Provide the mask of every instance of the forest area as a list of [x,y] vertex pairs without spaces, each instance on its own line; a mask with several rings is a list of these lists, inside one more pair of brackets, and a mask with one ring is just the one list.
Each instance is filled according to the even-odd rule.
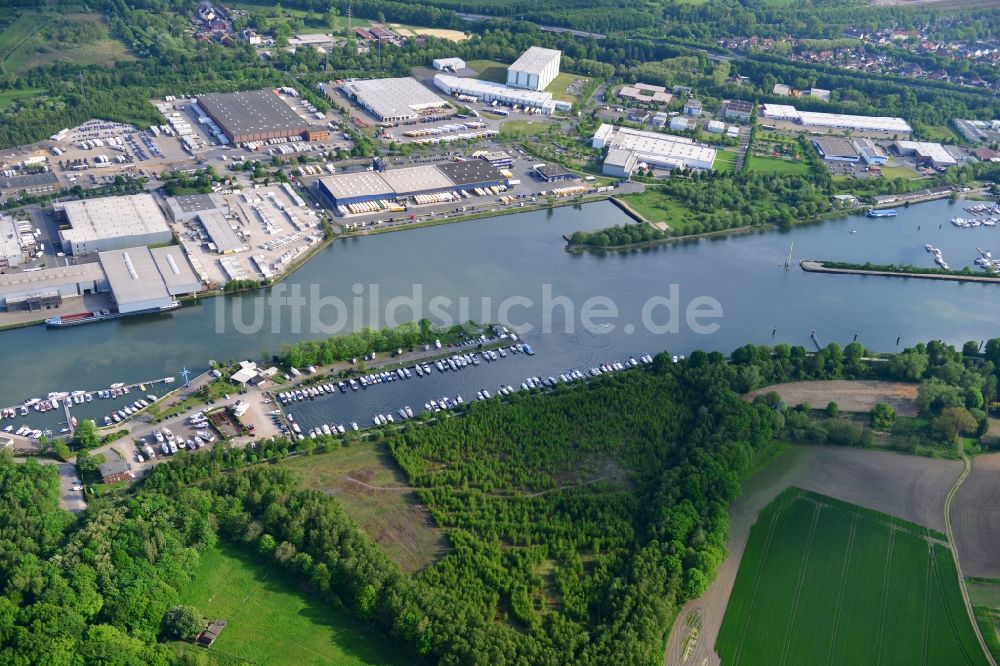
[[[663,352],[651,366],[582,383],[471,404],[460,417],[418,420],[372,436],[384,442],[451,546],[436,562],[412,575],[405,574],[327,493],[299,488],[299,477],[279,463],[290,455],[321,455],[341,446],[371,446],[358,436],[296,443],[280,439],[245,448],[220,447],[160,464],[130,492],[95,500],[79,519],[59,508],[56,468],[33,461],[16,465],[7,453],[0,455],[0,491],[11,501],[0,519],[0,660],[19,664],[38,654],[105,663],[170,663],[169,639],[190,637],[196,612],[179,603],[200,558],[220,540],[251,553],[308,585],[304,593],[349,610],[356,618],[395,641],[416,663],[651,663],[662,648],[662,639],[678,606],[702,593],[725,554],[727,505],[739,494],[743,477],[767,458],[773,439],[876,447],[872,435],[903,425],[893,447],[933,455],[952,455],[961,441],[972,454],[981,449],[988,408],[997,401],[1000,338],[955,349],[938,342],[921,344],[874,364],[861,344],[831,345],[815,353],[786,345],[740,347],[727,359],[719,352],[695,352],[678,364]],[[771,393],[748,403],[740,395],[782,381],[884,377],[918,384],[918,416],[905,419],[879,405],[860,420],[845,419],[834,406],[785,405]]]
[[[668,3],[656,15],[645,5],[615,5],[615,11],[561,4],[558,9],[543,4],[537,11],[517,3],[462,4],[461,9],[499,16],[483,21],[460,21],[449,2],[412,4],[383,0],[351,8],[357,17],[461,29],[472,32],[472,39],[459,43],[432,38],[384,48],[379,54],[362,52],[351,42],[322,56],[313,48],[299,49],[296,53],[280,52],[266,62],[246,43],[229,47],[193,39],[187,2],[101,0],[90,9],[101,14],[108,36],[125,46],[128,56],[111,66],[93,63],[62,61],[20,72],[0,72],[0,97],[6,93],[14,101],[0,113],[0,147],[29,143],[94,117],[149,126],[159,115],[145,100],[168,94],[242,90],[292,83],[311,94],[317,83],[335,78],[406,75],[413,66],[425,66],[432,58],[448,56],[509,62],[531,45],[562,49],[564,70],[608,80],[641,78],[653,84],[692,85],[700,96],[719,99],[734,97],[770,102],[773,79],[800,81],[838,91],[835,101],[804,100],[804,106],[815,110],[898,115],[933,127],[955,117],[991,117],[994,110],[989,92],[941,82],[902,80],[818,64],[793,62],[770,53],[732,60],[723,75],[705,51],[717,48],[706,35],[715,35],[743,16],[743,28],[770,25],[797,30],[800,37],[827,37],[827,28],[812,30],[809,25],[830,26],[829,12],[853,19],[858,8],[832,7],[777,8],[718,1],[695,5]],[[584,39],[561,33],[543,32],[526,20],[610,33],[603,39]],[[293,0],[283,5],[327,16],[330,4],[315,0]],[[898,10],[866,9],[876,22],[899,19]],[[286,30],[283,23],[250,14],[268,30]],[[997,22],[998,10],[987,10],[973,24]],[[707,31],[703,37],[665,33],[696,28]],[[750,85],[733,85],[726,76],[748,76]],[[348,2],[339,0],[332,6],[341,17],[346,14]],[[59,28],[66,39],[82,39],[87,36]],[[613,31],[618,23],[637,27],[627,33]],[[646,35],[639,26],[660,26]],[[905,25],[922,13],[905,14]]]

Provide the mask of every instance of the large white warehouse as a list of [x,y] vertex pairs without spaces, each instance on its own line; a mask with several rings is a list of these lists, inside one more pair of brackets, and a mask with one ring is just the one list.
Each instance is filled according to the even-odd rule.
[[708,146],[694,141],[690,138],[613,126],[608,124],[602,124],[593,137],[592,146],[598,149],[609,148],[608,154],[603,165],[603,173],[626,179],[640,164],[667,169],[682,167],[706,170],[712,169],[716,156],[716,150]]
[[552,93],[513,88],[499,83],[459,77],[447,74],[435,74],[434,79],[435,85],[444,92],[451,95],[462,95],[474,98],[479,102],[489,103],[494,101],[509,106],[515,105],[538,109],[547,114],[551,114],[556,109],[568,111],[571,107],[570,103],[553,100]]
[[559,73],[561,51],[532,46],[507,69],[507,85],[512,87],[543,91],[556,77]]
[[64,251],[76,255],[119,249],[136,246],[162,244],[172,241],[172,234],[165,216],[151,194],[142,194],[97,198],[54,204],[55,211],[63,215],[71,228],[60,230],[59,235]]
[[823,113],[797,110],[794,106],[775,104],[764,104],[761,108],[761,115],[766,118],[796,122],[804,126],[817,128],[854,130],[909,134],[913,130],[904,119],[896,117],[861,116],[855,115]]

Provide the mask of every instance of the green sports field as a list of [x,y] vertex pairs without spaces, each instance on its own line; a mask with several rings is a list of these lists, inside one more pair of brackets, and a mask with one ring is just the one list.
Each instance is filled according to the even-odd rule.
[[961,598],[950,548],[942,544],[943,536],[899,519],[797,489],[789,489],[761,513],[750,534],[715,648],[724,664],[805,664],[958,665],[987,663],[974,634]]

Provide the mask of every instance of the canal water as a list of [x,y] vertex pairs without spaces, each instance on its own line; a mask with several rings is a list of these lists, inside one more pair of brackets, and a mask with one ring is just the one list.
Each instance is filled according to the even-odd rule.
[[[496,388],[500,383],[518,385],[529,375],[557,375],[569,368],[589,368],[596,363],[665,350],[681,355],[696,349],[727,351],[747,342],[812,345],[811,331],[821,343],[849,343],[855,336],[869,348],[886,351],[936,337],[955,344],[997,336],[998,285],[804,273],[796,264],[800,258],[934,265],[923,244],[938,246],[952,267],[971,265],[978,247],[1000,252],[1000,228],[957,229],[948,222],[955,215],[967,217],[961,202],[938,201],[901,208],[896,219],[841,218],[783,232],[769,231],[682,243],[626,253],[568,253],[561,235],[630,221],[614,205],[605,202],[343,240],[331,245],[273,291],[215,298],[167,315],[127,319],[60,330],[37,327],[0,332],[0,357],[7,381],[0,383],[0,405],[11,405],[49,391],[103,388],[116,381],[137,381],[206,370],[209,359],[226,360],[276,354],[292,341],[323,338],[340,319],[347,329],[386,325],[385,309],[393,309],[397,322],[424,315],[434,321],[496,321],[502,316],[521,329],[538,353],[464,371],[377,387],[369,395],[385,395],[385,408],[367,405],[357,413],[394,412],[406,403],[416,408],[432,398]],[[96,400],[73,411],[79,417],[104,416],[110,405]],[[793,240],[793,266],[783,267]],[[611,307],[618,316],[598,317]],[[34,412],[28,421],[42,423]]]

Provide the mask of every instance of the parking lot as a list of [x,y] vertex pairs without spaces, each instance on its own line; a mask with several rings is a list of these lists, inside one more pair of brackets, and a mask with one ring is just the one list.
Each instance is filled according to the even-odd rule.
[[228,216],[228,222],[245,246],[246,251],[221,255],[209,246],[211,238],[198,220],[171,223],[173,230],[184,246],[194,266],[203,269],[210,282],[221,285],[232,279],[252,279],[259,280],[279,275],[322,239],[323,233],[321,226],[322,213],[309,206],[304,200],[292,198],[284,188],[278,185],[245,188],[242,192],[217,195],[225,204],[219,211]]

